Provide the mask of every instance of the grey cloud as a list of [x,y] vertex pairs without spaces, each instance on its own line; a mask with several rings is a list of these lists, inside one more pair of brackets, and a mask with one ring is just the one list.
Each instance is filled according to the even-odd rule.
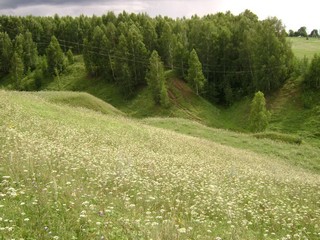
[[122,1],[110,0],[90,0],[92,1],[84,0],[26,0],[1,0],[0,3],[0,8],[14,9],[16,8],[29,6],[42,5],[51,5],[55,6],[60,5],[85,5],[104,4],[108,4],[112,3],[121,2]]
[[66,15],[75,16],[82,14],[90,16],[91,15],[101,15],[109,11],[114,11],[115,13],[119,13],[123,11],[139,13],[140,12],[148,12],[148,8],[150,7],[150,0],[94,0],[90,1],[84,0],[55,0],[57,1],[49,0],[30,0],[26,3],[22,0],[0,0],[0,14],[20,16],[32,15],[39,16],[51,16],[57,13],[62,16]]
[[117,0],[92,0],[90,1],[86,0],[0,0],[0,14],[24,16],[26,15],[49,16],[56,14],[76,16],[81,14],[88,15],[101,15],[109,11],[113,11],[118,14],[124,10],[128,12],[141,13],[141,12],[146,13],[153,17],[159,15],[168,16],[173,18],[186,16],[189,17],[194,14],[202,15],[211,12],[215,7],[216,1],[208,0],[200,0],[195,2],[194,0]]

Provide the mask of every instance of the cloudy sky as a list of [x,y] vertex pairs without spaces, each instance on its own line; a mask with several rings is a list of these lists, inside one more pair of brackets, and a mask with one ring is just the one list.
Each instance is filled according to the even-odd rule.
[[48,16],[57,13],[60,15],[69,15],[76,16],[81,14],[90,15],[100,15],[109,11],[113,11],[117,13],[124,11],[137,13],[146,11],[150,16],[165,15],[175,18],[184,16],[189,17],[195,14],[201,16],[209,13],[224,12],[230,10],[233,14],[238,14],[248,9],[258,15],[260,19],[264,19],[270,16],[275,16],[282,20],[287,28],[295,30],[302,26],[306,26],[308,31],[315,29],[320,29],[320,10],[317,8],[319,1],[315,0],[257,0],[162,0],[97,0],[0,0],[0,14],[13,15],[39,15]]

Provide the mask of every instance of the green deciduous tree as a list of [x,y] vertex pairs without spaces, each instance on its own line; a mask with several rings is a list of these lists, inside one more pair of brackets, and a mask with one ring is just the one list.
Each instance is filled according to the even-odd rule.
[[122,57],[117,57],[115,63],[115,71],[117,82],[121,87],[121,91],[124,96],[128,98],[132,97],[134,93],[134,82],[132,78],[132,69],[130,69],[128,59],[129,61],[129,55],[128,44],[126,38],[122,33],[119,38],[119,43],[117,48],[116,51],[117,56],[121,56]]
[[173,68],[173,64],[174,44],[174,36],[170,25],[166,20],[162,20],[164,21],[161,21],[161,31],[159,34],[159,52],[166,66],[169,66]]
[[38,55],[37,47],[33,40],[32,35],[28,30],[23,36],[24,40],[23,41],[23,59],[25,70],[26,73],[29,70],[34,70],[36,67]]
[[251,103],[250,118],[250,127],[251,131],[255,132],[259,132],[264,131],[267,127],[269,122],[270,114],[267,110],[266,107],[266,103],[263,92],[258,91],[255,95]]
[[10,69],[10,65],[13,49],[12,43],[10,38],[8,34],[6,33],[0,32],[0,75],[4,75],[8,74]]
[[56,37],[54,35],[51,39],[51,41],[47,49],[46,48],[47,57],[48,71],[50,75],[54,76],[58,70],[58,73],[61,73],[65,68],[65,58],[59,43]]
[[318,30],[317,29],[313,29],[310,34],[309,36],[312,37],[318,38],[319,36]]
[[148,52],[143,41],[143,37],[139,29],[135,24],[131,25],[129,31],[128,30],[127,40],[129,55],[129,61],[130,65],[129,66],[132,70],[132,76],[134,81],[134,85],[136,86],[140,84],[144,84],[146,69],[146,67],[144,63],[147,61],[148,53]]
[[307,34],[306,27],[304,26],[302,27],[300,27],[298,31],[297,30],[298,36],[307,37],[308,35]]
[[34,79],[35,89],[38,90],[41,88],[43,79],[45,76],[47,72],[48,65],[47,64],[47,60],[45,56],[40,56],[38,59],[37,64],[34,75]]
[[15,84],[15,87],[19,90],[23,89],[22,88],[22,81],[24,74],[24,67],[23,62],[21,58],[18,53],[14,52],[14,53],[11,60],[11,65],[10,72],[12,80]]
[[146,79],[149,87],[152,92],[153,98],[156,103],[166,107],[169,105],[169,100],[167,91],[163,64],[157,52],[157,51],[154,50],[151,55],[150,59],[148,60],[150,61],[148,71],[146,75]]
[[205,84],[206,80],[203,74],[202,69],[202,65],[199,59],[195,50],[193,49],[190,54],[189,61],[189,66],[187,79],[189,83],[194,89],[195,90],[197,95],[199,95],[199,90],[200,92],[203,88]]
[[255,50],[255,59],[254,64],[256,69],[260,69],[255,74],[254,91],[263,91],[269,93],[281,87],[287,78],[293,63],[293,55],[291,47],[286,39],[286,33],[284,28],[281,22],[276,18],[268,18],[262,22],[258,30],[259,34],[256,39],[260,45],[256,45]]
[[313,89],[320,89],[320,55],[316,54],[315,54],[307,71],[304,77],[305,84],[310,88]]

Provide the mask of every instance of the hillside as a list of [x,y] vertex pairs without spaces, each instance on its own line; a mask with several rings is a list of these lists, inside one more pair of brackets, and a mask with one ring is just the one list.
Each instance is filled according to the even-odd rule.
[[[171,107],[168,109],[164,109],[154,104],[152,97],[149,91],[146,87],[140,89],[133,98],[126,100],[120,90],[120,86],[108,82],[104,79],[98,78],[89,78],[85,69],[82,56],[76,56],[74,64],[68,67],[67,71],[57,79],[46,79],[43,83],[41,90],[52,91],[67,91],[86,92],[108,103],[125,113],[129,116],[137,118],[154,117],[175,117],[188,119],[200,122],[210,126],[222,128],[228,128],[240,130],[245,123],[245,115],[240,122],[242,125],[238,125],[239,121],[232,117],[234,111],[227,112],[223,109],[213,105],[204,99],[196,95],[185,82],[175,77],[174,73],[167,71],[168,78],[167,82],[169,90],[169,95],[171,102]],[[240,107],[241,111],[247,112],[246,106]],[[234,109],[236,115],[239,111]]]
[[269,98],[269,108],[272,112],[271,122],[269,128],[269,130],[299,135],[303,138],[312,140],[320,144],[319,140],[320,128],[320,114],[319,110],[320,104],[320,95],[316,92],[303,90],[301,79],[291,79],[287,81],[283,87]]
[[[154,104],[152,97],[147,88],[141,88],[133,99],[125,100],[120,91],[119,86],[108,83],[103,79],[88,78],[81,56],[77,56],[75,64],[68,67],[67,73],[61,75],[59,81],[56,79],[44,83],[43,90],[58,91],[58,90],[71,91],[83,91],[91,94],[109,103],[129,116],[137,118],[154,117],[171,117],[189,119],[206,125],[212,127],[235,130],[243,132],[247,132],[248,119],[251,99],[247,98],[237,102],[228,108],[219,106],[215,106],[203,98],[196,95],[185,82],[175,77],[174,72],[167,72],[168,91],[172,106],[168,109],[164,109]],[[268,130],[271,131],[279,131],[284,133],[295,134],[304,139],[309,138],[317,139],[317,134],[320,128],[319,124],[320,120],[317,111],[320,102],[315,99],[320,99],[318,96],[314,96],[313,107],[305,108],[303,100],[303,94],[301,90],[301,82],[299,78],[297,79],[290,79],[282,88],[267,99],[269,109],[272,113],[271,123]]]
[[[59,93],[59,99],[54,98],[57,93],[52,93],[51,97],[52,101],[57,101],[71,105],[89,108],[94,108],[98,111],[107,113],[119,110],[128,116],[136,118],[157,117],[169,117],[192,120],[206,125],[212,127],[242,132],[248,132],[248,119],[251,99],[248,97],[241,100],[228,107],[216,106],[212,104],[203,98],[196,95],[184,81],[176,77],[174,71],[166,71],[167,79],[168,91],[171,103],[170,108],[166,109],[154,104],[151,94],[147,87],[143,87],[139,89],[134,97],[126,100],[120,90],[121,86],[115,84],[109,83],[104,79],[100,78],[89,78],[85,68],[82,55],[75,56],[75,63],[69,66],[65,73],[54,79],[47,78],[43,80],[41,90],[50,91],[70,91],[77,92],[75,96],[68,93],[61,95]],[[268,108],[272,114],[270,125],[267,131],[278,132],[292,134],[306,141],[314,141],[319,143],[320,122],[318,110],[320,102],[320,96],[311,92],[305,93],[302,91],[301,78],[293,79],[288,80],[284,86],[267,98]],[[10,82],[3,79],[0,83],[3,88],[10,89],[11,87]],[[33,82],[29,79],[25,79],[25,89],[32,89]],[[91,96],[78,93],[85,92],[97,97],[93,100]],[[50,94],[44,95],[48,98]]]
[[[219,134],[212,129],[212,138],[192,137],[166,130],[162,130],[119,115],[103,114],[84,108],[75,108],[68,105],[53,103],[45,93],[24,93],[0,91],[0,163],[1,192],[0,205],[0,236],[5,239],[9,238],[62,239],[151,239],[216,239],[274,239],[294,237],[313,239],[318,239],[320,215],[318,194],[320,190],[320,175],[284,162],[285,157],[257,153],[220,144],[214,136]],[[251,141],[248,135],[230,133],[230,135],[243,141]],[[263,146],[267,140],[253,140]],[[276,143],[275,146],[282,147],[283,143]],[[292,146],[292,151],[298,147]]]

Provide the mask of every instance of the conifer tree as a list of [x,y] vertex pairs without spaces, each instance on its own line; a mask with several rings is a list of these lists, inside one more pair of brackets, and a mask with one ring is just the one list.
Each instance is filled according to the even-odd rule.
[[154,50],[151,55],[150,60],[149,67],[148,71],[146,75],[146,79],[149,87],[152,92],[153,98],[156,104],[159,104],[165,107],[167,107],[169,103],[169,100],[167,90],[165,83],[165,79],[163,63],[162,63],[157,51]]
[[51,41],[46,51],[47,55],[48,72],[53,76],[57,73],[56,72],[57,70],[59,74],[60,73],[64,70],[65,66],[64,54],[63,53],[59,43],[56,37],[54,36],[52,36]]
[[250,129],[254,132],[259,132],[264,131],[267,127],[269,122],[270,114],[267,110],[266,107],[266,103],[263,92],[258,91],[255,95],[253,99],[251,104],[250,119]]
[[74,57],[72,52],[71,49],[69,49],[66,54],[68,61],[68,62],[70,65],[74,63]]
[[199,90],[200,92],[203,88],[205,84],[206,80],[203,74],[202,69],[202,65],[195,50],[196,49],[193,49],[190,54],[189,61],[189,66],[187,79],[189,83],[194,89],[195,90],[197,95],[199,95]]

